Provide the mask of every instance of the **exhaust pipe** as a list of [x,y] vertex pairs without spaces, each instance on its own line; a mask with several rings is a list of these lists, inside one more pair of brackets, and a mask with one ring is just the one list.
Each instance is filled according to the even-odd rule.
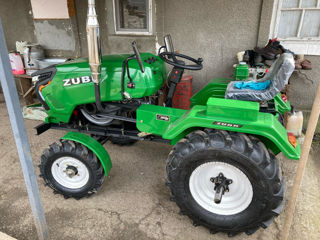
[[101,104],[100,89],[100,85],[101,63],[101,46],[100,37],[99,24],[95,8],[95,0],[88,0],[87,25],[86,23],[88,50],[88,59],[93,81],[95,88],[95,98],[97,107],[100,112],[103,112],[103,108]]
[[101,101],[100,91],[101,57],[101,47],[100,36],[99,25],[95,8],[95,0],[88,0],[88,6],[87,21],[86,28],[87,32],[88,54],[88,59],[93,81],[94,82],[95,94],[96,105],[99,112],[103,113],[103,117],[107,118],[136,123],[136,119],[119,116],[110,113],[110,111],[106,111],[103,107]]
[[101,52],[100,37],[99,24],[95,8],[95,0],[88,0],[88,5],[87,22],[86,29],[87,33],[88,51],[88,55],[89,63],[92,74],[93,81],[96,85],[100,83],[101,61]]

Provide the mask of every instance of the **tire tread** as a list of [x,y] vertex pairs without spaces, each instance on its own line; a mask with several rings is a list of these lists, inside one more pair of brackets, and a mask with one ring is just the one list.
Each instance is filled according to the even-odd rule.
[[[279,176],[278,163],[273,153],[269,151],[261,141],[255,136],[245,134],[212,129],[205,129],[204,131],[198,130],[189,134],[178,142],[170,153],[168,158],[166,167],[168,184],[172,195],[180,209],[180,211],[187,215],[192,221],[198,225],[202,225],[208,228],[212,233],[221,232],[226,232],[228,236],[232,236],[241,232],[245,232],[249,235],[253,233],[260,227],[267,228],[272,222],[274,217],[278,216],[282,210],[285,186],[284,181],[280,182]],[[271,202],[255,222],[250,222],[247,226],[240,229],[236,227],[233,229],[226,229],[212,225],[190,211],[186,206],[183,197],[177,197],[180,193],[174,182],[178,174],[177,170],[186,160],[186,156],[189,156],[198,151],[202,151],[204,149],[216,149],[230,152],[244,156],[254,165],[259,169],[259,174],[262,174],[272,190],[268,193],[268,198],[266,200]]]
[[[64,198],[68,198],[72,197],[76,199],[79,199],[83,197],[88,197],[99,190],[101,187],[105,176],[103,166],[94,153],[85,146],[77,142],[69,140],[61,140],[50,145],[48,149],[45,149],[41,157],[40,162],[38,166],[40,170],[40,176],[44,181],[46,186],[48,186],[53,189],[54,194],[60,194],[64,196]],[[87,190],[85,192],[75,193],[66,192],[61,190],[51,182],[47,175],[46,171],[46,167],[51,158],[56,154],[60,154],[63,153],[72,153],[76,155],[87,163],[93,171],[94,177],[94,184]]]

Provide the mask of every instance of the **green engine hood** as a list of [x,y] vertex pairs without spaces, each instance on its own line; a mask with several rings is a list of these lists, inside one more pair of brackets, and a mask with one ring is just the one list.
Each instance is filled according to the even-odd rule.
[[[89,78],[91,74],[87,58],[82,58],[62,64],[56,65],[56,72],[50,84],[43,88],[41,92],[41,97],[46,103],[50,109],[47,112],[49,116],[47,121],[52,122],[68,122],[74,109],[79,105],[95,102],[94,88],[94,84]],[[164,82],[167,75],[165,63],[156,55],[149,53],[141,53],[141,57],[146,72],[142,73],[136,60],[129,61],[130,75],[135,84],[135,88],[127,88],[128,76],[125,77],[125,87],[124,91],[128,92],[132,98],[141,98],[152,95],[160,89]],[[117,101],[121,100],[121,85],[122,63],[130,54],[123,54],[119,55],[107,55],[102,57],[100,87],[102,102],[111,101]]]

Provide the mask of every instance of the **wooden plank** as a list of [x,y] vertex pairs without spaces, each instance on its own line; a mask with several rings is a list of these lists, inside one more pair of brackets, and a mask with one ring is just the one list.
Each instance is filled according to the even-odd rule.
[[19,78],[19,81],[22,93],[25,101],[27,105],[34,103],[33,97],[32,94],[26,94],[30,89],[30,88],[34,87],[32,85],[32,80],[28,78]]
[[289,200],[288,207],[286,210],[286,217],[284,225],[282,229],[281,236],[280,240],[287,240],[289,235],[294,215],[296,203],[300,188],[303,177],[303,175],[307,162],[315,130],[318,122],[320,111],[320,84],[319,84],[314,101],[311,113],[308,124],[307,130],[302,147],[300,159],[298,165],[294,181],[292,192]]
[[21,74],[17,75],[14,75],[15,78],[23,78],[32,79],[32,77],[30,75],[26,74]]
[[32,93],[34,89],[34,86],[30,87],[30,89],[22,96],[25,98],[29,95],[31,94],[32,97]]

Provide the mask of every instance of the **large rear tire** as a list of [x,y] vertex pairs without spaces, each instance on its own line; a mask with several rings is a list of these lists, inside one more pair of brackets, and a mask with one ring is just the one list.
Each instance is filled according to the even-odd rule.
[[95,154],[85,146],[77,142],[66,140],[61,140],[50,145],[49,149],[46,149],[41,157],[39,168],[40,168],[40,177],[42,177],[47,185],[55,191],[53,192],[61,194],[66,198],[72,197],[78,199],[79,199],[85,196],[89,196],[98,191],[102,184],[105,176],[103,167]]
[[[169,155],[166,168],[168,181],[172,196],[171,197],[181,209],[181,213],[185,214],[193,220],[194,225],[202,225],[210,229],[210,233],[225,232],[232,236],[244,231],[249,235],[253,233],[260,227],[266,228],[270,225],[274,218],[279,215],[283,207],[285,186],[284,181],[280,182],[278,162],[273,153],[267,150],[264,144],[258,138],[240,133],[209,129],[203,131],[195,131],[177,143]],[[211,180],[222,172],[225,177],[232,180],[229,186],[229,192],[224,192],[220,203],[215,203],[215,185]]]

